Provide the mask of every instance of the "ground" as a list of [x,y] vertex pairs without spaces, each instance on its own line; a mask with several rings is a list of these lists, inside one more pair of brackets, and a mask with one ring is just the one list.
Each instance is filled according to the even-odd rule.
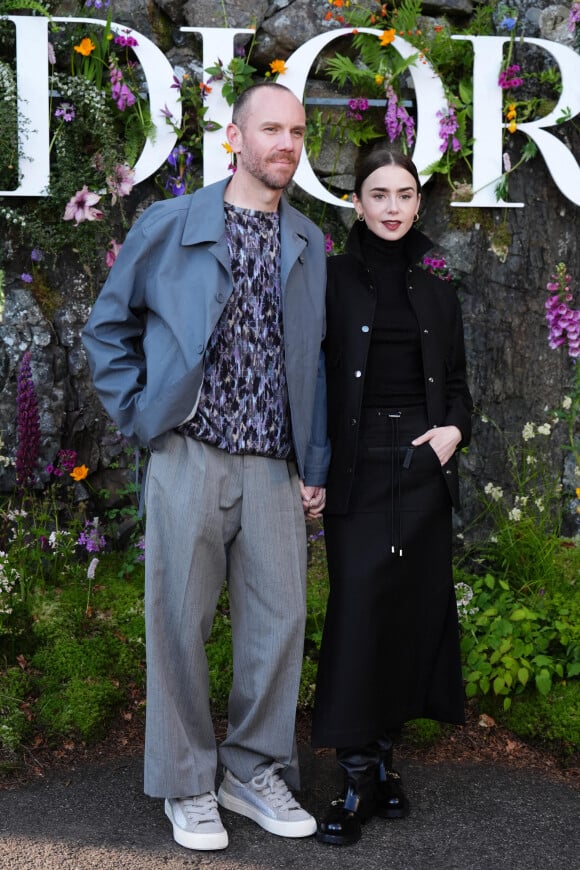
[[[468,708],[466,726],[453,728],[434,745],[427,748],[419,748],[403,740],[396,748],[397,758],[417,760],[426,764],[448,761],[495,763],[538,771],[554,779],[580,789],[580,759],[578,755],[564,766],[555,754],[532,746],[519,739],[507,730],[498,726],[489,716],[479,714]],[[105,762],[117,758],[143,754],[144,732],[143,697],[136,697],[104,738],[91,746],[69,739],[55,745],[49,745],[40,737],[35,745],[20,752],[16,763],[0,755],[0,788],[8,788],[44,777],[50,770],[84,764]],[[310,722],[307,715],[300,715],[297,724],[298,742],[308,743],[310,738]],[[225,720],[216,718],[216,733],[219,740],[225,733]],[[317,750],[318,754],[332,750]]]

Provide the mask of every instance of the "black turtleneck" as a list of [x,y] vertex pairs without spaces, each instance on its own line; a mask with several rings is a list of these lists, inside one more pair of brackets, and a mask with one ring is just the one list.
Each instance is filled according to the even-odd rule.
[[425,403],[425,391],[419,327],[409,299],[405,281],[405,271],[408,265],[408,258],[404,238],[396,241],[384,240],[367,230],[363,243],[363,251],[371,272],[377,295],[375,314],[367,363],[363,397],[363,406],[368,407],[407,407]]

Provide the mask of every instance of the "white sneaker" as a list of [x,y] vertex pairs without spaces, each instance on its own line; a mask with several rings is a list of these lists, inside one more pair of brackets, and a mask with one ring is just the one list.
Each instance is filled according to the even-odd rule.
[[174,840],[180,845],[190,849],[205,850],[215,850],[227,848],[228,842],[228,835],[221,822],[215,793],[211,791],[206,793],[186,798],[165,799],[165,813],[172,823]]
[[246,783],[241,782],[227,769],[216,798],[221,806],[251,819],[270,833],[287,837],[306,837],[314,834],[316,830],[316,820],[301,807],[277,772],[283,766],[278,763],[273,763],[265,771]]

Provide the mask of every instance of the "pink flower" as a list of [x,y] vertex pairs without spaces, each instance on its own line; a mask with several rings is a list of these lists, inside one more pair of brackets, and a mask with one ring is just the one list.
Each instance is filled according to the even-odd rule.
[[108,268],[111,268],[115,261],[122,246],[122,245],[116,242],[113,238],[109,243],[108,248],[106,254],[106,264]]
[[114,205],[117,199],[128,195],[132,190],[134,183],[134,170],[127,164],[116,164],[114,168],[114,176],[108,176],[106,180],[109,191],[112,195],[112,201]]
[[102,198],[97,194],[89,191],[85,184],[82,189],[73,196],[66,205],[63,220],[74,220],[77,227],[80,223],[86,220],[92,221],[102,219],[103,212],[93,207]]

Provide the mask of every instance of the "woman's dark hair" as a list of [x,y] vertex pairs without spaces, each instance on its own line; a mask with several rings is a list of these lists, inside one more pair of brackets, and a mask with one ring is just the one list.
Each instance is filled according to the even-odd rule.
[[361,157],[357,162],[356,169],[354,192],[359,199],[361,198],[362,185],[368,176],[381,167],[390,165],[394,166],[398,166],[406,170],[411,174],[415,181],[417,186],[417,193],[421,193],[421,186],[417,169],[415,165],[409,156],[398,151],[383,146],[377,147]]

